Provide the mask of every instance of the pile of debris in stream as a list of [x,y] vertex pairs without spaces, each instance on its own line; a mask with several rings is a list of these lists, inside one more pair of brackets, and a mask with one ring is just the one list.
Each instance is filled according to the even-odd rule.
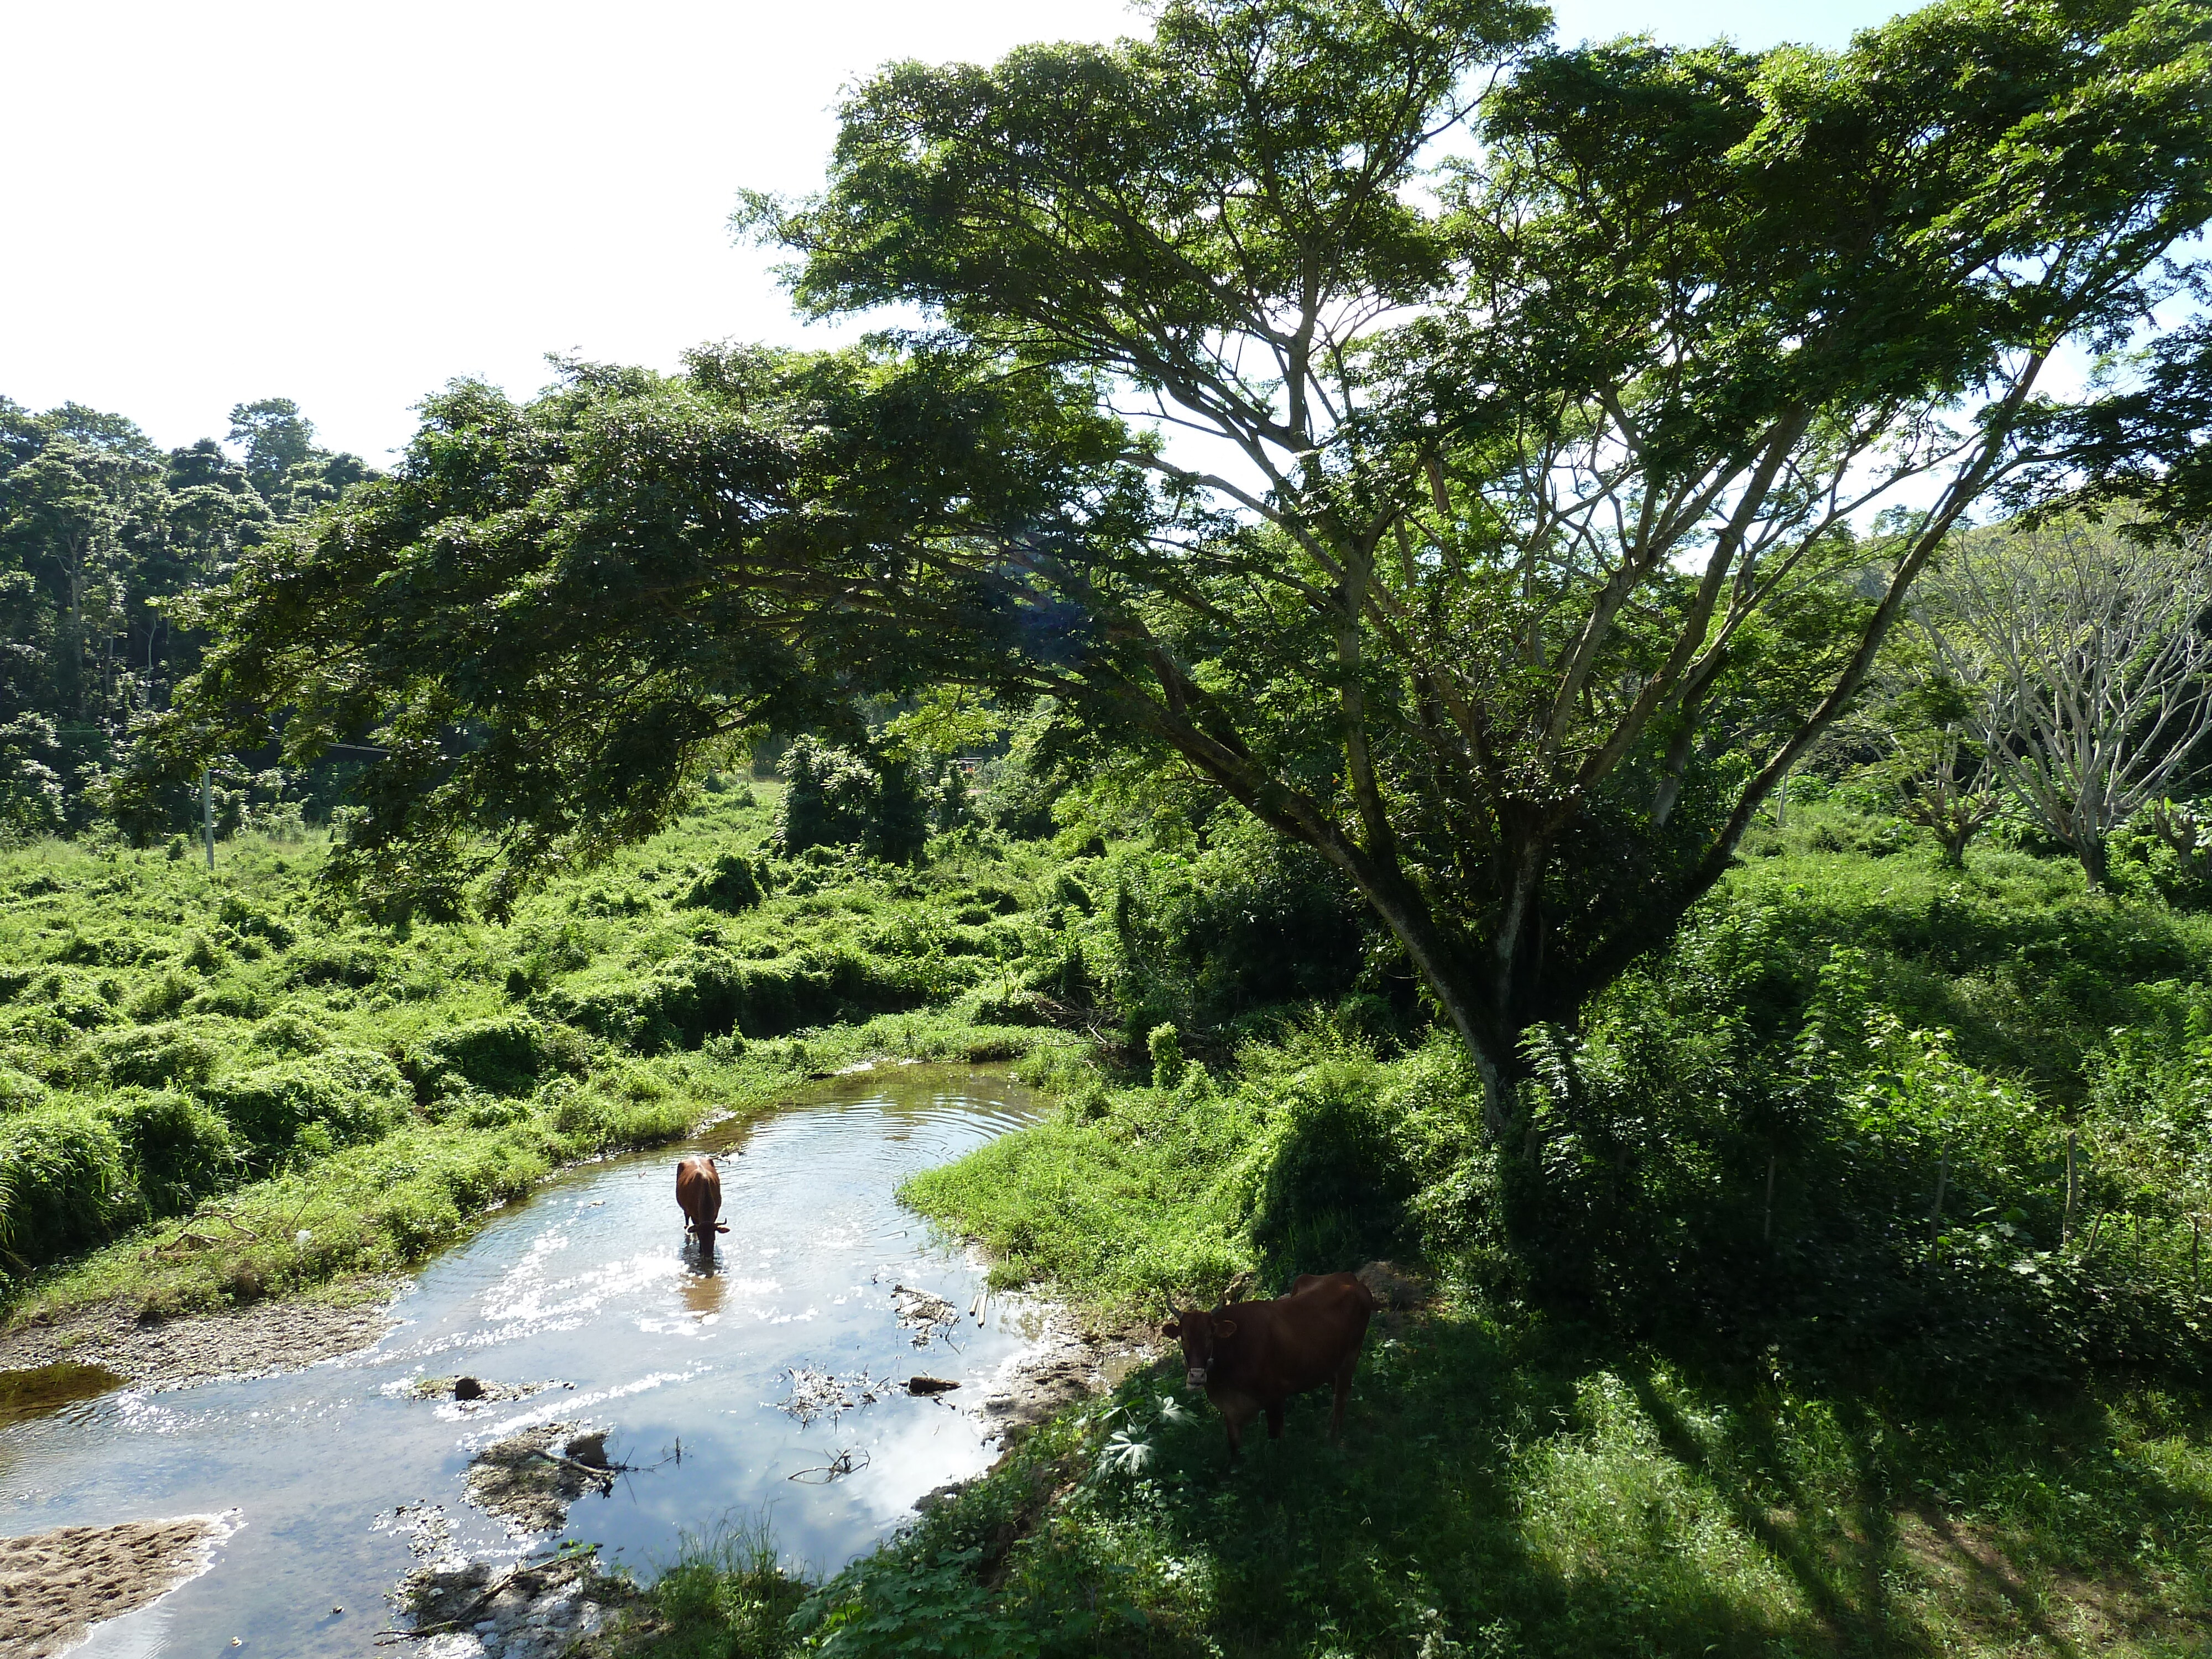
[[599,1571],[595,1548],[568,1549],[554,1556],[496,1566],[489,1562],[444,1560],[417,1567],[402,1582],[398,1598],[413,1620],[410,1629],[386,1632],[379,1639],[380,1647],[412,1642],[419,1659],[558,1659],[577,1642],[602,1633],[619,1614],[641,1600],[641,1592],[626,1578],[608,1577]]
[[551,1423],[525,1429],[487,1446],[475,1457],[466,1480],[465,1496],[470,1503],[507,1522],[515,1531],[532,1533],[554,1531],[564,1525],[569,1504],[588,1492],[603,1495],[611,1490],[619,1467],[610,1463],[605,1451],[606,1431],[582,1432],[580,1423]]

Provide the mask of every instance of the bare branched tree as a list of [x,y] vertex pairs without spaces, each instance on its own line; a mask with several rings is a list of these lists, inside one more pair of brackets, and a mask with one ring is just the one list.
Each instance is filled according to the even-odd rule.
[[1971,694],[1991,766],[2027,818],[2075,853],[2093,888],[2105,884],[2108,834],[2166,790],[2196,742],[2212,728],[2212,702],[2204,678],[2212,666],[2212,636],[2202,624],[2212,599],[2212,550],[2202,535],[2182,542],[2136,540],[2079,520],[1972,537],[1924,588],[1918,612],[1946,670]]
[[2001,811],[2002,799],[1990,787],[1989,773],[1962,770],[1961,739],[1956,727],[1947,727],[1940,735],[1927,769],[1902,781],[1899,809],[1901,817],[1933,832],[1942,847],[1942,863],[1951,868],[1963,868],[1968,842]]

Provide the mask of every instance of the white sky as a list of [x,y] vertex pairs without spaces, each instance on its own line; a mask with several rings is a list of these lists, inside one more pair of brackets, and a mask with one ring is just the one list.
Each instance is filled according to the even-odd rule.
[[[70,399],[131,416],[164,447],[223,434],[233,404],[271,395],[294,398],[328,443],[380,462],[412,432],[411,404],[452,377],[476,374],[524,395],[545,382],[548,350],[671,368],[684,347],[711,337],[828,343],[828,331],[800,328],[768,271],[775,255],[731,246],[725,222],[740,185],[801,193],[819,184],[839,87],[888,58],[989,59],[1023,40],[1139,33],[1143,20],[1115,0],[1024,6],[1001,0],[943,0],[931,7],[863,0],[704,4],[668,0],[591,4],[465,0],[339,6],[327,0],[0,0],[0,94],[13,154],[0,197],[0,392],[36,410]],[[1559,0],[1558,34],[1569,40],[1648,30],[1665,40],[1836,44],[1898,9],[1886,0],[1820,0],[1787,8],[1742,0]]]

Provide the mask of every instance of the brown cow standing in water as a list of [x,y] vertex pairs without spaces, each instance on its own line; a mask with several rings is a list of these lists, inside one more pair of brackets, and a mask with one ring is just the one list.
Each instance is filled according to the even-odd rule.
[[677,1200],[686,1218],[686,1235],[697,1237],[703,1259],[712,1255],[714,1234],[728,1231],[727,1225],[718,1222],[721,1197],[718,1170],[714,1156],[688,1158],[679,1162],[677,1173]]
[[1243,1427],[1264,1410],[1271,1438],[1281,1437],[1286,1397],[1334,1382],[1334,1401],[1329,1432],[1332,1440],[1340,1434],[1354,1370],[1376,1300],[1367,1286],[1352,1272],[1325,1275],[1301,1275],[1289,1295],[1269,1301],[1229,1303],[1212,1312],[1189,1309],[1162,1327],[1164,1334],[1181,1339],[1190,1386],[1201,1387],[1224,1418],[1232,1462],[1239,1455]]

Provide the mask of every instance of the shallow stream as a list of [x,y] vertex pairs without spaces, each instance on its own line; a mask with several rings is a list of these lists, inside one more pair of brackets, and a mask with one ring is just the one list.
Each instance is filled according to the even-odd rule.
[[[368,1352],[284,1375],[161,1391],[121,1389],[0,1425],[0,1536],[198,1512],[239,1511],[212,1570],[150,1607],[100,1627],[78,1656],[362,1655],[391,1620],[385,1595],[416,1560],[413,1546],[449,1528],[452,1546],[477,1555],[544,1548],[562,1537],[596,1543],[644,1575],[674,1555],[681,1532],[767,1521],[787,1561],[819,1571],[837,1567],[886,1536],[927,1490],[986,1467],[995,1451],[974,1410],[994,1377],[1035,1344],[1040,1310],[1012,1299],[977,1304],[983,1269],[895,1200],[901,1181],[1031,1120],[1035,1108],[1020,1087],[986,1071],[885,1068],[818,1085],[795,1104],[673,1147],[573,1170],[492,1218],[469,1242],[426,1265],[390,1310],[403,1323]],[[606,1452],[634,1470],[574,1504],[565,1532],[518,1537],[461,1498],[471,1457],[488,1443],[534,1425],[571,1421],[609,1431]],[[672,1190],[676,1159],[691,1150],[736,1153],[720,1159],[726,1233],[711,1272],[685,1243]],[[458,1375],[551,1389],[505,1402],[416,1397],[416,1380]],[[902,1391],[915,1373],[961,1382],[960,1390],[933,1399]]]

